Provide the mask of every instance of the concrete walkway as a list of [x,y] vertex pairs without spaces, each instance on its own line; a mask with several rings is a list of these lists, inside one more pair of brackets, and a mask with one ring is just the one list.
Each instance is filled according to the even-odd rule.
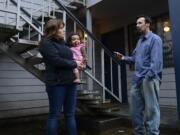
[[[100,115],[100,116],[91,117],[85,116],[83,117],[81,116],[77,118],[79,129],[86,131],[91,134],[93,135],[97,134],[98,135],[132,135],[132,131],[131,120],[129,113],[129,106],[127,105],[120,105],[120,107],[119,111],[117,111],[108,116],[109,115],[104,116]],[[171,135],[172,132],[173,134],[174,135],[179,135],[177,117],[177,112],[176,108],[161,107],[161,122],[160,129],[161,135]]]
[[[129,109],[128,105],[121,105],[120,107],[120,111],[115,114],[114,113],[114,117],[110,116],[103,116],[87,117],[89,116],[83,117],[78,115],[77,117],[78,135],[132,135],[131,119],[130,118],[129,113]],[[47,115],[43,116],[32,116],[30,119],[29,117],[12,119],[0,120],[0,135],[45,135],[45,127],[47,116]],[[180,135],[180,133],[178,130],[177,117],[177,113],[175,108],[161,107],[161,124],[160,129],[161,135]],[[59,128],[59,135],[67,135],[67,132],[65,131],[63,121],[61,124],[61,128]],[[84,125],[84,127],[81,126]]]
[[[161,124],[161,127],[174,128],[178,128],[178,121],[177,110],[176,108],[162,107],[160,108],[161,114],[161,122],[160,120]],[[127,105],[121,105],[120,108],[121,108],[119,112],[119,114],[123,117],[130,119],[129,110],[129,106]]]

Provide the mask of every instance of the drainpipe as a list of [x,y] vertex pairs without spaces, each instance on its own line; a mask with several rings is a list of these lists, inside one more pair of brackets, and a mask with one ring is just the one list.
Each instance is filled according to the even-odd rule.
[[178,119],[178,127],[180,131],[180,60],[178,60],[180,57],[180,52],[179,54],[180,48],[180,37],[179,39],[180,31],[180,18],[178,14],[179,12],[180,14],[180,7],[179,9],[180,1],[180,0],[168,0],[169,2],[169,11],[171,24],[172,34],[173,47],[174,63],[175,71],[176,87],[177,103]]

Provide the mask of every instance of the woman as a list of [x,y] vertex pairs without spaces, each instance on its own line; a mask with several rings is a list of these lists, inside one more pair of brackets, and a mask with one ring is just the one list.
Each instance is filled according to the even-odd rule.
[[68,130],[68,134],[71,135],[77,135],[75,118],[76,98],[76,84],[74,83],[73,82],[75,78],[73,71],[76,67],[77,68],[81,69],[82,66],[77,63],[73,60],[73,55],[71,51],[66,45],[64,41],[64,37],[65,33],[64,28],[64,23],[60,20],[56,19],[52,19],[47,22],[45,29],[44,39],[41,41],[40,50],[44,60],[46,68],[46,77],[45,75],[46,90],[48,95],[49,103],[49,114],[47,122],[47,134],[50,135],[57,135],[58,120],[60,116],[62,108],[63,108],[65,119],[66,126]]

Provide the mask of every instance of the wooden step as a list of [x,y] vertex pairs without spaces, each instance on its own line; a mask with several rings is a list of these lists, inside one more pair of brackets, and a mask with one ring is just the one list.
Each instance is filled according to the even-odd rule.
[[84,2],[80,0],[73,0],[70,4],[71,6],[75,6],[75,7],[79,8],[84,6]]
[[0,50],[1,50],[8,56],[18,64],[24,68],[35,76],[39,79],[44,82],[44,71],[42,71],[38,69],[33,66],[31,66],[27,64],[25,59],[19,55],[17,55],[17,54],[13,52],[8,49],[8,45],[2,44],[4,45],[0,45]]
[[8,40],[9,38],[18,33],[18,31],[15,26],[4,24],[0,24],[0,42],[3,42]]
[[19,40],[10,46],[9,48],[11,51],[16,53],[19,54],[26,52],[39,46],[39,42],[35,41],[27,40],[23,39],[19,39]]
[[27,58],[26,59],[27,64],[32,65],[34,65],[39,64],[43,62],[43,58],[41,58],[36,56],[32,56]]

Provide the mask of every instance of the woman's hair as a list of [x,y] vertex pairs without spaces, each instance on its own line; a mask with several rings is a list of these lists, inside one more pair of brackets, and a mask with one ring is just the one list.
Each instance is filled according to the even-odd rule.
[[66,25],[64,23],[62,20],[58,19],[51,19],[46,23],[44,33],[44,37],[49,38],[56,37],[56,35],[58,31],[59,28]]
[[77,35],[79,36],[81,42],[81,39],[80,34],[76,32],[71,32],[73,33],[70,33],[67,39],[67,44],[70,48],[72,45],[71,46],[72,36]]

